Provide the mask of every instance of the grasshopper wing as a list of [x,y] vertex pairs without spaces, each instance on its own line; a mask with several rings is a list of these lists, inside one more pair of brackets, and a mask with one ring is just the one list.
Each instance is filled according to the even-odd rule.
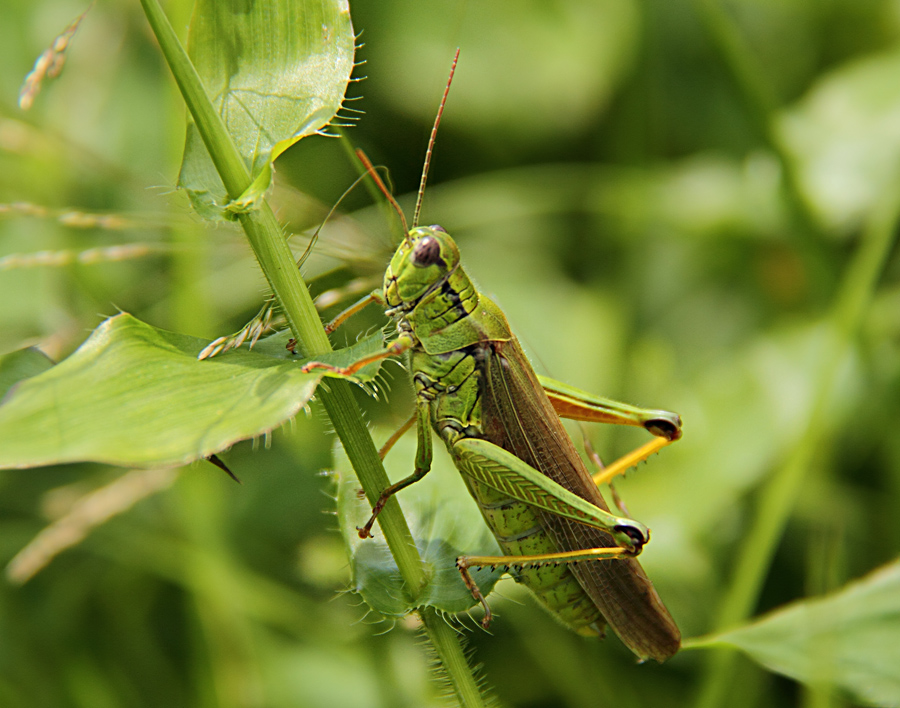
[[[542,388],[526,356],[516,339],[488,346],[484,364],[483,426],[486,439],[509,451],[553,480],[601,509],[608,508]],[[680,646],[680,632],[639,563],[634,558],[580,562],[571,566],[572,572],[621,640],[641,659],[652,658],[662,662],[677,652]],[[609,534],[571,520],[542,511],[543,524],[561,551],[616,546]]]

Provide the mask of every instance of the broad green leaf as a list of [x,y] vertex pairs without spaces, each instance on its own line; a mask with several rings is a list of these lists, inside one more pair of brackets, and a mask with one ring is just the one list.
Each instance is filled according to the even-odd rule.
[[[124,313],[104,321],[76,352],[56,366],[20,382],[0,404],[0,468],[19,468],[79,461],[93,461],[125,466],[175,465],[206,457],[239,441],[267,433],[295,415],[310,400],[321,377],[320,373],[301,374],[301,362],[284,349],[286,334],[260,347],[261,351],[237,350],[209,360],[197,361],[197,355],[208,341],[156,329]],[[340,367],[382,348],[380,333],[319,359]]]
[[768,669],[812,685],[831,685],[845,689],[861,701],[880,706],[900,706],[900,560],[894,562],[830,595],[817,599],[797,602],[736,630],[693,642],[693,646],[731,645],[742,650]]
[[54,363],[42,352],[34,347],[30,347],[0,356],[0,401],[12,386],[21,381],[36,375],[52,367]]
[[[268,189],[271,179],[271,164],[278,155],[301,138],[321,131],[331,122],[340,108],[353,69],[354,39],[347,0],[261,0],[250,4],[197,0],[190,31],[188,51],[209,95],[251,172],[253,183],[241,201],[246,209]],[[228,196],[193,122],[189,121],[179,184],[186,189],[196,210],[207,219],[224,218]]]
[[[361,595],[370,607],[384,616],[400,617],[419,607],[431,606],[443,612],[462,612],[474,606],[475,602],[454,564],[459,555],[496,555],[501,552],[448,455],[436,447],[432,470],[424,479],[400,492],[398,497],[419,551],[427,567],[428,581],[416,599],[412,597],[402,579],[377,524],[373,530],[373,538],[360,539],[356,530],[368,521],[371,510],[369,502],[358,494],[359,486],[342,449],[337,445],[335,449],[338,519],[350,559],[353,590]],[[416,443],[415,433],[409,433],[397,443],[384,461],[392,482],[412,474]],[[478,568],[471,573],[486,597],[502,573]]]

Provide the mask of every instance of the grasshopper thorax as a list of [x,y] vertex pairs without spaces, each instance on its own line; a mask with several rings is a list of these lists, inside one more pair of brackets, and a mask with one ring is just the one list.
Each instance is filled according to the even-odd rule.
[[384,293],[388,306],[402,313],[411,311],[427,296],[442,288],[459,267],[459,250],[454,241],[441,226],[414,227],[396,251],[385,274]]

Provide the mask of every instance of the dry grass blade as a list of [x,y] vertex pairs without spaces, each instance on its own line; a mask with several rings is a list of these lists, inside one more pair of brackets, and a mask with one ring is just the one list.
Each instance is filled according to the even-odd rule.
[[8,563],[5,576],[12,584],[23,584],[44,568],[59,554],[83,541],[91,531],[113,517],[126,511],[138,502],[171,486],[178,477],[181,468],[133,469],[111,483],[84,495],[73,504],[69,512],[45,528]]

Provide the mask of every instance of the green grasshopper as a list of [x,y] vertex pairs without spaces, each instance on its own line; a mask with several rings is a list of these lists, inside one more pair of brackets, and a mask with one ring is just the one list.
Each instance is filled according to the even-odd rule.
[[[680,648],[680,632],[635,557],[649,539],[648,529],[638,522],[611,513],[597,487],[681,437],[681,418],[672,412],[642,409],[598,397],[535,374],[499,307],[478,291],[461,266],[458,246],[441,226],[417,227],[430,156],[449,87],[448,81],[430,139],[412,228],[407,230],[403,214],[363,155],[364,163],[400,215],[406,236],[389,263],[382,287],[342,313],[326,328],[330,331],[371,302],[381,303],[397,325],[398,337],[382,351],[341,369],[317,362],[308,363],[303,370],[322,369],[350,377],[368,363],[406,354],[416,397],[416,413],[382,452],[415,422],[417,430],[417,450],[414,473],[384,489],[367,524],[359,530],[361,538],[369,536],[376,517],[391,496],[426,476],[432,464],[432,428],[440,436],[505,555],[460,557],[456,564],[474,598],[484,607],[484,627],[491,623],[491,609],[468,571],[471,567],[501,567],[533,592],[546,607],[580,635],[603,636],[607,624],[640,659],[666,660]],[[652,441],[602,470],[593,479],[561,423],[560,418],[644,427],[655,436]]]

